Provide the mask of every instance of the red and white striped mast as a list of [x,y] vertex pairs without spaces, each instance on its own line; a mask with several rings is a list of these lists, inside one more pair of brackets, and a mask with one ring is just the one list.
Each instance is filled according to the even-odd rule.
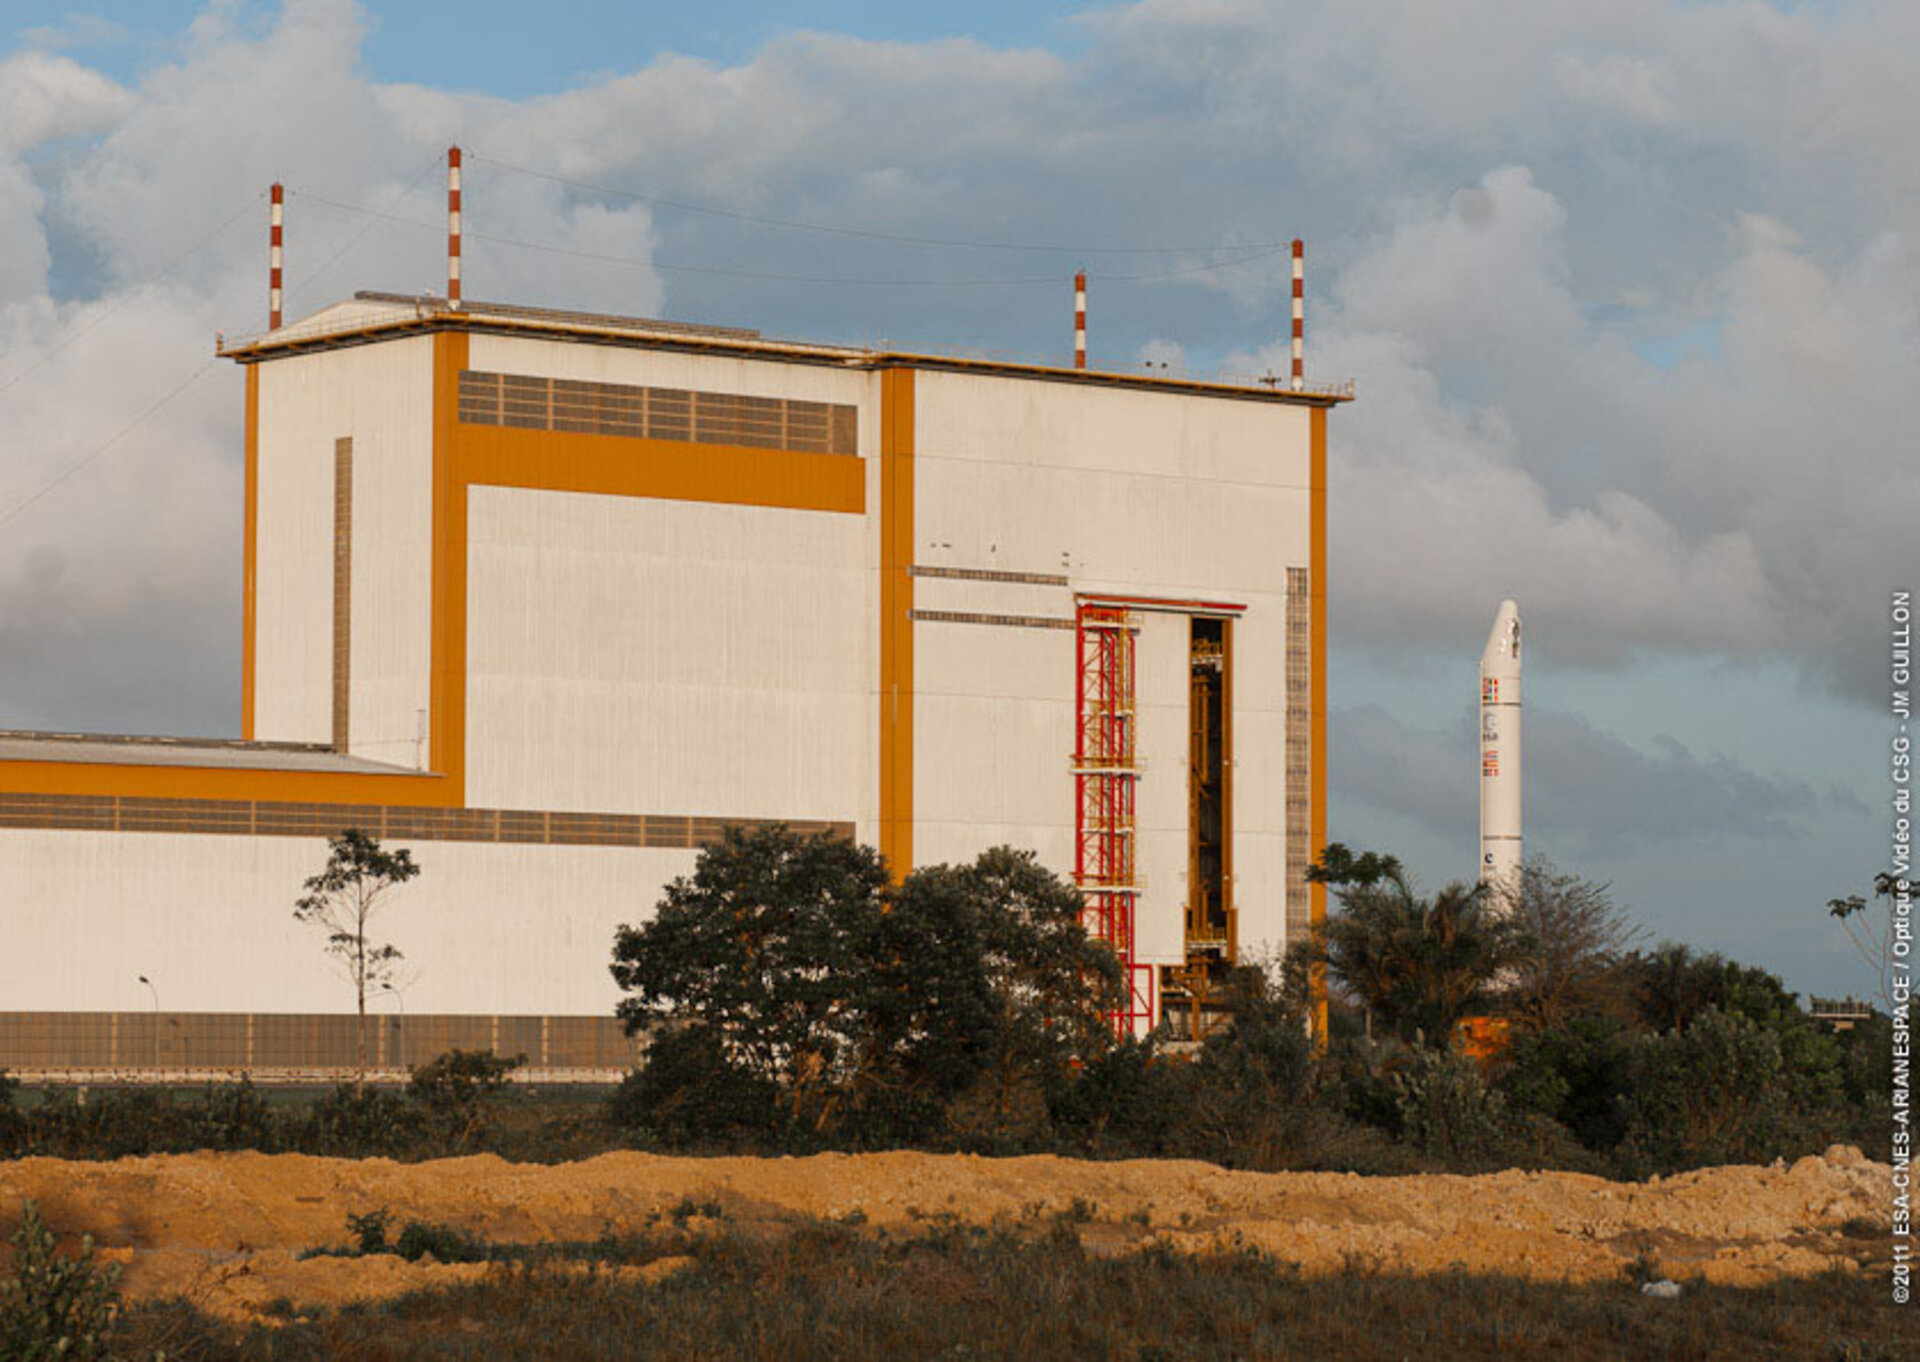
[[1083,370],[1087,367],[1086,296],[1086,273],[1082,270],[1076,273],[1074,280],[1074,368]]
[[283,229],[284,189],[282,183],[274,182],[270,189],[269,310],[269,331],[279,330],[283,321]]
[[448,281],[447,296],[450,307],[457,310],[461,307],[461,179],[462,155],[459,146],[451,146],[448,152],[448,205],[447,210],[448,232]]
[[1304,390],[1304,241],[1297,238],[1292,241],[1292,319],[1291,388],[1296,391]]

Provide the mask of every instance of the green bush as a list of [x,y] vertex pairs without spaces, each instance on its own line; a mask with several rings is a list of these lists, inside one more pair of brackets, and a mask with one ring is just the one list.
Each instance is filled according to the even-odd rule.
[[1194,1073],[1192,1064],[1165,1055],[1151,1042],[1128,1039],[1086,1063],[1072,1083],[1054,1097],[1050,1105],[1054,1144],[1061,1152],[1106,1157],[1161,1157],[1177,1152],[1181,1130],[1193,1103]]
[[426,1256],[442,1263],[484,1262],[491,1256],[486,1242],[463,1230],[446,1224],[411,1221],[404,1226],[394,1244],[393,1251],[408,1261],[418,1261]]
[[1846,1119],[1840,1138],[1864,1148],[1888,1149],[1892,1134],[1893,1043],[1891,1018],[1877,1010],[1870,1018],[1836,1037],[1840,1050],[1841,1109]]
[[502,1088],[510,1072],[526,1063],[526,1055],[503,1057],[490,1051],[453,1049],[412,1070],[406,1097],[425,1109],[426,1117],[443,1153],[466,1152],[486,1127],[485,1102]]
[[26,1120],[16,1106],[16,1095],[19,1085],[4,1069],[0,1069],[0,1157],[14,1153],[24,1138],[26,1131]]
[[1183,1152],[1234,1167],[1273,1169],[1289,1166],[1302,1136],[1302,1121],[1314,1095],[1314,1061],[1304,1016],[1263,969],[1248,967],[1235,970],[1227,981],[1226,996],[1232,1007],[1232,1021],[1205,1038],[1193,1063],[1193,1099],[1188,1103],[1177,1143]]
[[311,1105],[294,1132],[293,1142],[302,1152],[343,1157],[401,1157],[419,1150],[426,1135],[420,1109],[394,1095],[372,1087],[362,1089],[351,1083],[338,1086]]
[[285,1124],[249,1081],[208,1085],[194,1101],[180,1103],[169,1090],[158,1088],[94,1089],[85,1103],[74,1088],[46,1088],[34,1107],[0,1116],[0,1149],[10,1153],[102,1160],[205,1149],[255,1149],[270,1152],[283,1148]]
[[389,1208],[381,1207],[361,1214],[349,1213],[347,1217],[348,1232],[354,1237],[356,1251],[362,1255],[388,1252],[387,1230],[392,1220],[392,1214]]
[[1517,1035],[1504,1058],[1500,1086],[1514,1112],[1545,1117],[1565,1127],[1589,1150],[1612,1151],[1624,1136],[1624,1115],[1620,1104],[1630,1078],[1634,1039],[1622,1022],[1592,1015],[1575,1017],[1558,1027]]
[[1621,1148],[1622,1170],[1636,1176],[1721,1163],[1765,1162],[1795,1150],[1804,1139],[1806,1113],[1797,1111],[1779,1034],[1747,1017],[1730,1015],[1711,1006],[1697,1014],[1685,1029],[1643,1039],[1636,1048],[1622,1102],[1625,1132]]
[[189,1144],[187,1133],[192,1124],[191,1113],[175,1105],[171,1092],[155,1088],[95,1089],[84,1106],[70,1093],[49,1092],[35,1115],[50,1141],[73,1156],[107,1160],[175,1150]]
[[26,1201],[19,1226],[11,1241],[14,1251],[12,1276],[0,1279],[0,1357],[26,1362],[37,1362],[41,1359],[88,1359],[111,1356],[108,1334],[119,1308],[118,1267],[95,1265],[91,1238],[83,1238],[77,1254],[59,1254],[54,1234],[41,1218],[35,1202]]
[[610,1099],[607,1116],[615,1126],[671,1148],[690,1147],[755,1148],[777,1141],[784,1131],[777,1084],[730,1061],[714,1031],[697,1025],[656,1035],[648,1046],[644,1065],[626,1076]]
[[284,1123],[247,1076],[234,1083],[207,1084],[196,1104],[187,1111],[189,1148],[275,1152],[284,1146]]
[[1398,1091],[1393,1081],[1393,1072],[1409,1053],[1408,1047],[1396,1040],[1377,1041],[1362,1037],[1333,1042],[1319,1064],[1318,1085],[1321,1102],[1351,1122],[1375,1129],[1398,1141],[1403,1131]]
[[1496,1161],[1502,1149],[1506,1119],[1504,1098],[1486,1085],[1477,1062],[1458,1052],[1416,1046],[1392,1078],[1403,1138],[1418,1151],[1458,1164],[1479,1165]]

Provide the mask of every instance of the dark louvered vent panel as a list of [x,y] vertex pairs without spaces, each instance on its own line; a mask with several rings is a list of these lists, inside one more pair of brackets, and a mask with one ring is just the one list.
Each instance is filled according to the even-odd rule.
[[857,454],[857,408],[849,405],[464,370],[460,375],[459,420],[474,424],[844,455]]

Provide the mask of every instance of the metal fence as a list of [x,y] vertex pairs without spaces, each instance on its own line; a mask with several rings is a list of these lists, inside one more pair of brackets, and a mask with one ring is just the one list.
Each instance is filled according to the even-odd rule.
[[[359,1018],[336,1014],[135,1012],[0,1012],[0,1068],[25,1079],[166,1075],[186,1078],[241,1074],[328,1079],[357,1070]],[[528,1071],[550,1081],[603,1081],[634,1066],[640,1046],[612,1016],[403,1015],[385,1012],[366,1017],[366,1062],[371,1070],[397,1074],[450,1049],[487,1050],[506,1056],[525,1055]]]

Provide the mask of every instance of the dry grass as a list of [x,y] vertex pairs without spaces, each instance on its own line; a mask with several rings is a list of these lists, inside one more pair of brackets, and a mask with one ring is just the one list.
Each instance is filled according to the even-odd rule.
[[[1332,1276],[1308,1277],[1266,1255],[1244,1252],[1191,1256],[1161,1251],[1096,1255],[1064,1220],[1048,1226],[977,1228],[940,1221],[894,1237],[855,1224],[803,1222],[769,1235],[718,1225],[697,1236],[663,1223],[658,1244],[577,1245],[567,1261],[549,1253],[502,1262],[483,1283],[315,1317],[288,1303],[281,1321],[237,1333],[174,1301],[135,1306],[122,1320],[119,1355],[179,1358],[600,1357],[897,1359],[932,1357],[1117,1358],[1500,1356],[1504,1358],[1714,1357],[1872,1359],[1920,1355],[1920,1314],[1890,1305],[1884,1272],[1852,1270],[1743,1290],[1691,1283],[1679,1301],[1648,1300],[1631,1282],[1552,1286],[1481,1274],[1390,1275],[1359,1261]],[[689,1257],[688,1266],[656,1283],[640,1283],[610,1267],[656,1257],[654,1250]]]

